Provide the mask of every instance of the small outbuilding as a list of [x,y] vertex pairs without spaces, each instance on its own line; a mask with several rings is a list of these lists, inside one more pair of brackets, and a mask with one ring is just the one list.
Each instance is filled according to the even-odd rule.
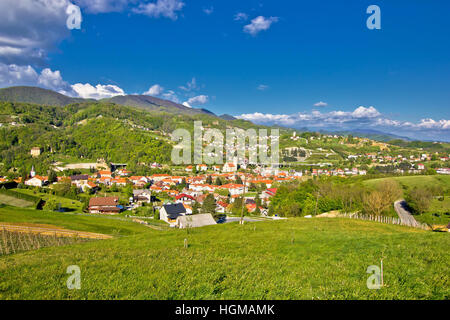
[[181,228],[179,229],[189,228],[193,228],[202,227],[210,225],[215,225],[216,221],[215,220],[211,214],[196,214],[198,215],[183,216],[179,216],[176,221],[176,227]]

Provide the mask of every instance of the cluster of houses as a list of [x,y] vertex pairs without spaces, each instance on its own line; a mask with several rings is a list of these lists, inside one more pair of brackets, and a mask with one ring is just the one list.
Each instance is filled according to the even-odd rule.
[[450,168],[440,168],[436,169],[436,171],[438,174],[442,174],[449,175],[450,173]]
[[347,176],[366,175],[368,171],[356,168],[350,169],[346,168],[344,169],[329,169],[331,170],[323,169],[313,169],[311,175],[314,176]]

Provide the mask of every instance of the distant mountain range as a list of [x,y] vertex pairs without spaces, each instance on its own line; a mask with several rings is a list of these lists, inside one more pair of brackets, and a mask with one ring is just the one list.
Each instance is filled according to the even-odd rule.
[[415,140],[408,137],[402,136],[401,136],[376,130],[368,129],[351,129],[353,130],[339,131],[333,131],[334,134],[345,135],[352,135],[356,137],[364,138],[368,138],[374,140],[385,142],[387,142],[393,140],[398,140],[396,139],[407,141],[411,141]]
[[[163,112],[172,114],[199,115],[207,115],[217,117],[229,121],[238,120],[229,114],[225,114],[218,116],[208,110],[200,108],[190,108],[175,102],[145,95],[134,95],[116,96],[111,98],[98,100],[77,98],[69,97],[51,90],[35,87],[18,86],[0,89],[0,101],[29,103],[43,105],[60,106],[64,106],[75,103],[88,102],[107,102],[119,105],[133,107],[143,109],[152,112]],[[369,138],[374,140],[386,142],[391,140],[400,139],[406,141],[414,141],[415,139],[375,130],[360,128],[362,129],[342,130],[338,128],[334,128],[327,130],[323,130],[323,128],[298,128],[292,130],[309,131],[313,131],[325,133],[344,135],[353,135],[357,137]]]
[[[97,101],[92,99],[73,98],[53,91],[36,87],[30,87],[23,86],[19,87],[12,87],[0,89],[0,101],[30,103],[43,105],[64,106],[75,103],[86,102],[92,102]],[[112,98],[97,100],[100,102],[108,102],[120,105],[134,107],[156,112],[164,112],[176,114],[188,114],[190,115],[201,114],[217,116],[209,110],[197,108],[190,108],[180,104],[171,101],[165,100],[150,96],[142,95],[126,95],[124,96],[116,96]]]

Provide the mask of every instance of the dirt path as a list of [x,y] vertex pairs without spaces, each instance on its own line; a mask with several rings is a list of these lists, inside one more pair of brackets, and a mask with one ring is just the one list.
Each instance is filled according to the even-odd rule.
[[32,233],[52,236],[55,235],[59,237],[75,237],[89,239],[110,239],[114,237],[107,235],[102,234],[87,232],[77,231],[64,229],[54,226],[45,226],[26,224],[28,225],[14,224],[4,223],[0,223],[0,230],[4,230],[12,232]]

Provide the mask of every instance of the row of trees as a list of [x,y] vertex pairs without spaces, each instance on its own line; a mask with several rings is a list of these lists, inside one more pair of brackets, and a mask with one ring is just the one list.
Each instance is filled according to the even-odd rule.
[[391,210],[393,203],[401,197],[402,193],[401,186],[394,180],[386,180],[374,187],[368,187],[359,182],[351,183],[333,178],[325,178],[317,180],[309,180],[300,184],[294,183],[279,186],[276,196],[273,198],[269,207],[269,214],[277,213],[282,216],[297,216],[314,215],[335,210],[339,210],[343,212],[363,212],[374,215],[381,215],[386,214]]

